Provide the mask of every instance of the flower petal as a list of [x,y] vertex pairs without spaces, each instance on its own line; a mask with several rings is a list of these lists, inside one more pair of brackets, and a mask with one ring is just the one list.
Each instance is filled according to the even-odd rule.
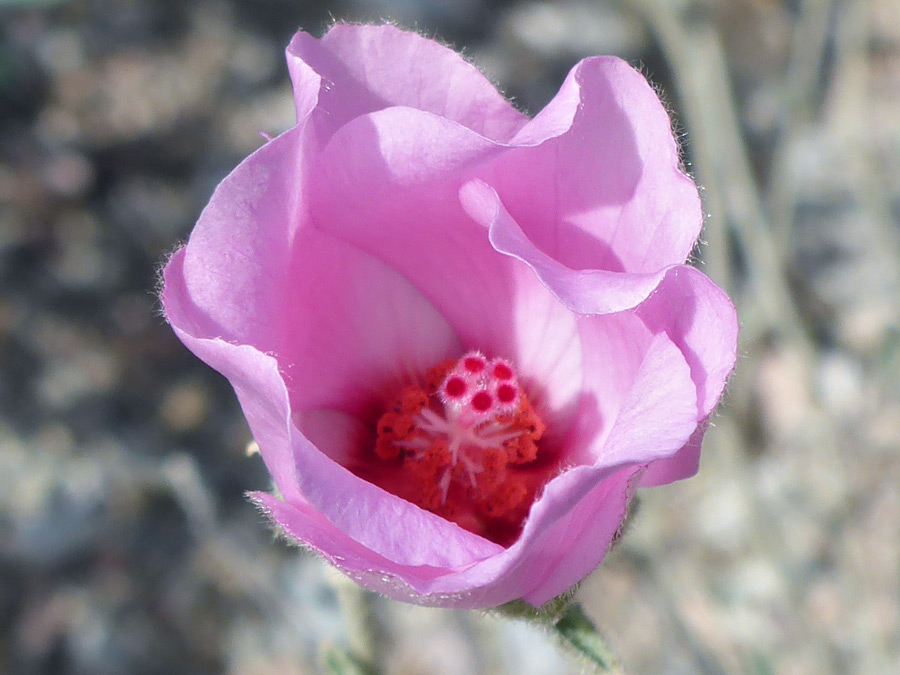
[[604,442],[597,461],[602,466],[645,464],[657,459],[670,457],[686,444],[697,426],[696,408],[697,394],[684,356],[665,334],[656,334],[649,345],[625,400]]
[[721,397],[725,384],[735,365],[739,325],[735,307],[724,291],[698,270],[687,266],[678,266],[669,270],[658,291],[636,310],[638,314],[653,332],[665,332],[681,350],[690,366],[692,378],[698,390],[698,419],[703,419],[710,414]]
[[245,416],[259,446],[261,455],[278,489],[287,498],[299,498],[295,461],[291,446],[289,423],[290,409],[287,391],[281,378],[275,358],[249,345],[235,345],[217,337],[207,337],[202,334],[204,316],[190,297],[184,277],[185,248],[172,255],[164,271],[164,284],[162,299],[167,318],[179,338],[193,353],[228,379],[234,388]]
[[577,399],[580,380],[580,354],[574,315],[551,295],[528,268],[513,258],[498,255],[489,242],[487,229],[464,213],[459,201],[459,186],[472,166],[502,149],[458,124],[430,114],[404,108],[392,108],[360,118],[341,128],[324,150],[314,185],[316,227],[353,244],[402,274],[448,321],[465,349],[473,348],[513,360],[542,412],[555,419],[552,434],[564,434]]
[[523,145],[495,160],[492,171],[478,174],[494,187],[516,223],[537,248],[568,269],[652,274],[686,259],[702,227],[702,212],[696,186],[680,170],[678,150],[667,113],[645,78],[618,58],[596,57],[581,61],[571,72],[556,98],[513,138],[512,145]]
[[463,176],[475,165],[498,151],[498,146],[455,123],[432,114],[406,108],[391,108],[355,119],[340,129],[326,146],[319,160],[312,193],[316,228],[355,245],[396,270],[413,284],[447,319],[467,347],[474,339],[497,331],[497,321],[509,324],[507,315],[513,305],[509,268],[490,246],[484,229],[471,221],[459,206],[458,191]]
[[642,478],[642,486],[654,486],[686,478],[696,473],[699,464],[700,446],[708,419],[722,395],[727,380],[735,366],[738,335],[738,322],[735,308],[728,296],[707,277],[691,267],[680,266],[670,269],[657,292],[638,308],[638,313],[651,330],[666,333],[684,354],[697,390],[697,407],[698,429],[688,443],[672,458],[652,463]]
[[605,555],[625,515],[639,469],[634,468],[616,473],[594,467],[580,467],[559,477],[549,485],[534,508],[521,538],[509,549],[498,549],[472,565],[442,568],[429,565],[401,565],[360,546],[334,527],[302,501],[286,504],[269,495],[256,492],[253,497],[289,534],[314,548],[361,585],[396,599],[425,605],[470,609],[488,608],[521,598],[537,606],[562,593],[597,566]]
[[[498,545],[466,530],[436,514],[429,512],[358,477],[323,453],[294,428],[292,447],[296,461],[299,491],[303,500],[319,512],[340,531],[372,552],[397,564],[416,567],[423,565],[439,568],[463,567],[496,553],[500,549]],[[289,504],[296,504],[296,498],[285,498]]]
[[707,426],[707,421],[703,420],[699,423],[697,428],[687,443],[676,453],[672,457],[659,459],[651,462],[641,476],[640,487],[653,487],[667,484],[690,477],[698,472],[702,442]]
[[327,138],[337,129],[356,117],[393,106],[406,106],[433,113],[457,122],[486,137],[498,140],[508,140],[528,121],[527,117],[513,108],[475,67],[455,52],[415,33],[403,31],[392,25],[368,26],[337,24],[320,40],[299,32],[286,50],[295,91],[303,91],[311,69],[323,79],[324,86],[319,95],[319,115],[317,121],[323,138]]
[[[200,338],[180,329],[183,310],[177,277],[182,256],[180,251],[167,266],[165,296],[168,315],[178,336],[193,353],[227,377],[233,386],[268,469],[287,504],[309,504],[345,535],[376,554],[402,565],[428,565],[443,568],[470,564],[496,552],[500,547],[445,520],[356,477],[310,442],[294,424],[288,392],[275,357],[246,345],[233,345],[219,339]],[[333,453],[339,451],[317,425],[315,417],[304,420],[302,414],[298,421]]]
[[463,350],[452,328],[427,299],[396,271],[372,256],[347,243],[311,228],[304,228],[294,240],[294,256],[285,282],[290,291],[281,310],[286,331],[278,351],[291,392],[292,409],[299,411],[314,408],[327,408],[370,417],[404,386],[414,383],[429,368],[446,358],[459,355]]
[[632,493],[632,482],[641,469],[634,467],[618,472],[602,467],[578,467],[562,474],[549,483],[538,501],[534,504],[522,534],[513,546],[470,567],[438,578],[430,586],[430,592],[456,595],[453,607],[466,608],[492,607],[520,597],[537,606],[562,593],[584,576],[568,576],[574,571],[586,573],[595,568],[606,554],[624,516]]
[[491,244],[497,251],[515,258],[527,264],[552,293],[563,303],[574,311],[585,314],[604,314],[632,308],[648,297],[665,275],[665,269],[654,273],[638,274],[600,269],[572,270],[537,247],[525,234],[500,201],[495,191],[485,183],[476,179],[463,186],[460,196],[465,209],[473,219],[489,228]]
[[[400,564],[385,558],[351,538],[332,524],[318,511],[301,497],[289,503],[267,493],[255,492],[250,495],[255,503],[292,538],[311,547],[325,557],[328,561],[352,576],[367,572],[371,575],[374,570],[379,570],[378,581],[385,575],[398,575],[417,585],[424,584],[445,572],[445,568],[437,568],[427,565],[411,566]],[[408,584],[394,584],[397,591],[408,588]]]
[[696,405],[696,390],[685,358],[665,333],[653,335],[633,312],[595,317],[584,317],[580,322],[585,368],[584,392],[573,429],[566,441],[573,462],[613,467],[635,464],[644,465],[661,458],[671,457],[686,443],[697,426]]
[[628,513],[628,507],[641,472],[631,467],[609,478],[598,482],[595,475],[587,479],[594,484],[589,493],[571,509],[567,518],[566,528],[560,537],[560,543],[556,550],[556,560],[548,565],[549,573],[540,583],[522,595],[523,599],[537,607],[564,593],[572,587],[574,580],[584,579],[599,565],[608,552]]
[[253,345],[262,351],[270,351],[276,348],[282,328],[281,313],[294,226],[300,222],[298,202],[304,186],[300,164],[303,127],[296,127],[261,147],[246,159],[219,184],[193,231],[179,261],[179,292],[184,294],[185,306],[184,320],[192,333],[206,337],[220,337],[226,341]]
[[[496,545],[357,478],[318,449],[294,426],[291,399],[324,407],[339,400],[337,389],[350,387],[345,377],[353,377],[362,390],[380,376],[398,378],[420,367],[419,359],[429,365],[460,348],[451,329],[417,292],[395,272],[360,251],[302,226],[305,219],[296,203],[297,195],[287,184],[297,161],[292,144],[302,142],[302,130],[297,129],[268,144],[246,161],[220,186],[187,245],[173,256],[164,273],[163,305],[176,333],[195,354],[230,379],[270,472],[287,500],[303,498],[346,534],[381,555],[408,564],[458,565],[471,563],[496,549]],[[284,378],[303,371],[304,380],[289,393]],[[268,171],[271,160],[284,163],[283,174]],[[327,384],[314,378],[324,368],[331,368]],[[298,265],[306,266],[302,283],[296,274]],[[322,357],[327,336],[330,359]],[[346,304],[341,313],[334,313],[336,304]],[[316,331],[311,331],[309,320],[314,315]],[[366,321],[366,325],[353,324],[353,317]],[[339,399],[348,408],[354,401]]]
[[[287,388],[277,358],[250,346],[230,344],[222,340],[190,334],[192,305],[183,282],[182,263],[189,247],[175,254],[167,267],[163,297],[169,319],[181,340],[200,358],[225,375],[233,385],[266,464],[285,500],[292,504],[301,499],[315,508],[342,532],[379,555],[402,564],[444,567],[468,564],[494,552],[498,546],[356,477],[335,461],[349,450],[322,432],[318,417],[326,411],[314,410],[305,414],[300,404],[326,406],[330,403],[352,409],[352,400],[342,400],[340,388],[359,396],[347,378],[359,377],[357,383],[362,391],[374,371],[395,379],[431,348],[436,360],[458,350],[452,333],[404,280],[358,251],[355,270],[340,281],[323,279],[323,293],[297,296],[318,306],[319,319],[292,336],[297,354],[286,370],[296,372],[303,386]],[[360,315],[395,303],[392,314],[382,315],[371,326],[349,325],[353,313],[330,314],[327,292],[336,303],[370,299],[371,306],[353,309]],[[421,342],[411,346],[402,337],[421,328]],[[327,256],[336,251],[316,249],[326,266],[335,260]],[[298,424],[324,447],[316,447],[294,424]],[[433,343],[426,339],[430,324],[436,331]],[[384,272],[364,277],[367,266]]]
[[623,312],[608,315],[580,317],[579,322],[579,336],[583,352],[581,395],[574,423],[564,443],[572,463],[592,465],[597,461],[602,447],[629,396],[653,337],[649,330],[632,312]]

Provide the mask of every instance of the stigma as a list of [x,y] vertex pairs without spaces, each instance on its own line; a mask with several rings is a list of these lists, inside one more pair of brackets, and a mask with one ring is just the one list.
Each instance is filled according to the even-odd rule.
[[537,489],[530,467],[537,464],[540,440],[545,428],[522,388],[512,364],[501,358],[490,359],[478,351],[470,351],[458,359],[447,359],[426,372],[424,386],[415,385],[404,388],[377,422],[374,452],[379,461],[395,468],[389,490],[421,507],[450,519],[465,528],[498,541],[518,534]]

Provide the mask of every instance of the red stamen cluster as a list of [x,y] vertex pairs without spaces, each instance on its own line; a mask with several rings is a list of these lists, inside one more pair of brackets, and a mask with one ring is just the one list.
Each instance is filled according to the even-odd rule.
[[545,428],[520,388],[512,366],[502,359],[489,360],[479,352],[469,352],[459,359],[445,361],[426,372],[425,387],[412,386],[404,389],[389,410],[378,419],[375,452],[379,459],[396,465],[397,472],[389,482],[391,491],[468,529],[498,541],[504,541],[517,536],[540,482],[530,470],[538,455],[538,443]]

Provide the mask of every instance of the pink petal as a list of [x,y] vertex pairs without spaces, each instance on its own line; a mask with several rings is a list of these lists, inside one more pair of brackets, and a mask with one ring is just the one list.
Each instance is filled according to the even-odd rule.
[[310,228],[304,228],[295,239],[295,253],[285,282],[289,291],[281,311],[286,329],[279,350],[279,360],[284,363],[293,409],[332,408],[363,416],[382,406],[402,387],[416,382],[426,370],[446,358],[457,356],[464,350],[449,324],[421,293],[396,271],[377,259],[353,246]]
[[728,378],[735,367],[738,333],[738,322],[735,308],[727,295],[702,273],[690,267],[675,267],[670,270],[656,294],[638,308],[638,313],[653,331],[665,331],[685,356],[697,389],[697,410],[698,428],[692,438],[674,457],[652,463],[642,478],[642,486],[655,486],[686,478],[695,474],[698,468],[701,443],[708,419],[722,395]]
[[438,578],[431,586],[431,591],[443,594],[459,594],[451,606],[461,608],[493,607],[513,599],[522,598],[534,605],[539,605],[563,592],[584,576],[567,577],[574,570],[591,570],[597,566],[606,553],[625,513],[632,493],[631,483],[639,468],[616,472],[598,467],[578,467],[559,476],[548,484],[539,500],[534,504],[521,536],[512,546],[464,570]]
[[515,222],[538,249],[568,269],[652,274],[686,259],[701,229],[702,213],[696,186],[680,171],[679,154],[666,111],[645,78],[618,58],[597,57],[583,60],[571,72],[556,98],[511,141],[527,146],[510,151],[496,161],[492,172],[480,175],[495,188]]
[[599,269],[572,270],[537,247],[525,234],[506,209],[493,189],[481,180],[473,180],[463,186],[460,196],[465,209],[473,219],[489,228],[491,244],[497,251],[513,257],[527,264],[552,293],[563,303],[574,311],[585,314],[603,314],[629,309],[646,299],[664,276],[665,269],[653,273],[637,274]]
[[[328,561],[352,576],[368,574],[372,577],[367,586],[371,588],[386,575],[394,575],[408,580],[392,584],[394,591],[400,592],[413,586],[422,587],[445,572],[445,568],[436,568],[428,565],[408,566],[387,559],[349,537],[333,525],[319,512],[302,498],[294,499],[290,504],[266,493],[256,492],[251,494],[253,501],[290,536],[298,541],[310,546],[325,557]],[[377,577],[372,573],[379,569]]]
[[[401,565],[452,568],[469,565],[497,552],[500,547],[493,543],[357,477],[325,455],[296,430],[292,445],[297,467],[299,491],[305,501],[319,512],[341,532],[378,555]],[[295,504],[294,500],[286,498],[289,504]]]
[[684,356],[665,334],[657,334],[650,343],[623,403],[599,451],[597,462],[602,466],[645,464],[657,459],[670,457],[687,443],[697,426],[696,408],[697,392]]
[[[634,317],[636,324],[619,326],[621,352],[627,348],[629,334],[643,347],[631,359],[637,363],[630,392],[623,403],[595,465],[573,468],[552,481],[532,508],[521,538],[509,549],[499,550],[463,568],[428,569],[424,579],[417,570],[401,569],[370,561],[352,568],[342,561],[336,562],[362,584],[400,599],[461,608],[493,606],[521,596],[536,605],[555,597],[597,565],[605,554],[623,518],[642,462],[650,461],[662,453],[674,454],[694,428],[696,404],[690,378],[688,366],[664,333],[653,337],[634,331],[644,325]],[[663,372],[679,386],[659,381]],[[606,332],[615,336],[614,330],[607,325]],[[309,541],[309,535],[296,534]]]
[[672,457],[659,459],[650,463],[641,476],[640,487],[653,487],[667,484],[690,477],[698,472],[702,442],[708,423],[703,419],[699,424],[689,441]]
[[365,418],[338,410],[327,408],[299,409],[291,416],[295,426],[314,447],[342,466],[352,468],[352,464],[359,461],[361,449],[373,447],[375,440],[373,427]]
[[[168,317],[180,339],[199,357],[226,376],[234,387],[262,455],[279,490],[290,503],[302,498],[344,533],[380,556],[405,564],[445,567],[467,564],[497,550],[498,546],[356,477],[322,451],[336,455],[343,451],[317,430],[314,417],[304,417],[302,408],[292,407],[278,359],[251,346],[230,344],[219,338],[193,335],[195,313],[204,317],[184,282],[183,263],[190,245],[175,254],[166,269],[163,299]],[[418,375],[414,360],[433,348],[436,361],[451,351],[459,352],[454,336],[431,308],[395,273],[344,244],[335,241],[336,249],[321,245],[309,253],[327,268],[336,259],[355,255],[353,271],[342,276],[340,267],[334,267],[333,279],[323,273],[321,292],[298,293],[297,301],[313,303],[307,314],[316,330],[310,332],[305,324],[286,334],[299,351],[287,369],[297,373],[303,386],[290,392],[296,401],[325,407],[330,402],[351,407],[334,389],[341,384],[351,393],[355,383],[363,388],[373,373]],[[364,312],[390,308],[367,326],[351,325],[352,316],[366,317]],[[328,447],[319,450],[292,422],[292,410],[301,413],[296,420]],[[411,344],[409,336],[418,330],[418,342]],[[351,305],[336,308],[334,302]],[[434,342],[428,342],[431,329]]]
[[298,125],[305,123],[318,106],[320,95],[322,91],[322,78],[314,69],[291,51],[293,44],[299,39],[298,34],[286,50],[286,59],[292,83],[293,94]]
[[[184,313],[192,311],[182,306],[183,295],[178,277],[182,255],[179,251],[167,267],[164,297],[168,316],[178,336],[192,352],[229,379],[234,388],[262,455],[278,489],[289,504],[309,504],[344,534],[375,554],[405,565],[429,565],[442,568],[469,564],[497,551],[498,546],[356,477],[315,446],[298,430],[293,421],[288,392],[275,357],[264,354],[251,346],[230,344],[220,339],[199,338],[183,330]],[[297,420],[333,453],[338,452],[329,437],[323,435],[314,418],[304,418],[302,413]]]
[[[283,161],[285,169],[294,166],[294,158],[283,156],[290,144],[301,140],[299,129],[269,143],[246,161],[219,187],[187,246],[173,256],[165,271],[164,306],[175,331],[192,351],[231,380],[277,488],[288,499],[303,498],[343,531],[378,554],[409,564],[459,565],[479,559],[497,546],[355,477],[309,442],[292,423],[292,405],[280,368],[290,377],[304,376],[290,394],[298,402],[326,407],[332,402],[353,408],[354,401],[340,396],[353,385],[364,392],[379,377],[398,379],[421,373],[420,361],[430,365],[460,348],[451,328],[400,275],[363,253],[306,228],[294,231],[305,219],[286,183],[293,174],[269,172],[268,161]],[[330,360],[324,357],[326,337]]]
[[515,366],[532,404],[547,424],[543,442],[548,449],[557,447],[570,429],[582,392],[582,381],[584,374],[583,351],[578,328],[577,318],[542,285],[528,268],[517,261],[511,260],[513,267],[510,274],[514,293],[513,305],[509,313],[509,324],[503,334],[482,342],[492,354],[508,358]]
[[511,138],[529,119],[508,103],[473,65],[467,62],[456,52],[414,33],[403,31],[391,25],[369,26],[336,24],[320,41],[302,32],[296,35],[286,51],[295,90],[305,91],[311,70],[323,79],[323,87],[319,94],[319,112],[317,123],[323,139],[354,118],[393,106],[406,106],[433,113],[457,122],[486,137],[502,141]]
[[193,353],[228,379],[234,388],[245,416],[259,446],[261,455],[279,491],[287,498],[299,498],[299,493],[294,455],[291,448],[290,413],[288,394],[274,358],[249,345],[235,345],[217,337],[202,337],[204,314],[191,299],[186,287],[184,276],[185,248],[172,255],[164,271],[164,284],[162,299],[167,318],[179,338]]
[[594,485],[585,498],[571,509],[565,531],[561,533],[560,542],[556,549],[556,561],[550,564],[549,574],[538,584],[523,595],[523,599],[537,607],[564,593],[572,587],[574,581],[586,578],[601,562],[608,552],[628,512],[628,507],[640,474],[640,470],[628,469],[600,482],[594,476],[589,479]]
[[311,208],[318,229],[351,243],[396,270],[421,292],[453,327],[465,346],[509,326],[508,314],[513,304],[509,267],[491,248],[484,229],[471,221],[459,207],[458,186],[470,168],[498,151],[497,146],[452,121],[409,108],[392,108],[355,119],[340,129],[326,146],[318,162]]
[[609,467],[632,464],[644,465],[658,459],[672,456],[687,442],[697,425],[696,406],[696,390],[685,358],[665,333],[653,335],[633,313],[623,313],[596,317],[584,317],[580,323],[586,374],[581,405],[576,416],[576,423],[565,443],[573,462]]
[[704,419],[710,414],[721,397],[725,384],[735,365],[739,325],[735,307],[724,291],[698,270],[687,266],[678,266],[668,271],[657,292],[638,308],[637,312],[652,331],[666,333],[685,355],[698,391],[698,419]]
[[493,607],[521,597],[537,606],[563,592],[597,566],[605,555],[626,513],[638,470],[632,469],[615,474],[593,467],[581,467],[559,477],[549,485],[541,499],[535,506],[521,538],[511,548],[495,550],[480,561],[466,566],[441,568],[428,565],[400,565],[360,546],[329,523],[303,501],[287,504],[267,494],[256,493],[253,498],[292,536],[310,545],[363,586],[396,599],[420,604],[467,609]]
[[[175,289],[168,283],[164,299],[171,322],[199,338],[219,337],[231,343],[252,345],[261,351],[276,354],[290,381],[303,381],[303,386],[291,387],[293,404],[302,407],[340,407],[351,411],[379,396],[379,389],[407,382],[447,356],[458,355],[461,345],[449,325],[421,294],[391,268],[351,246],[301,225],[308,219],[298,203],[305,181],[297,161],[304,130],[298,127],[265,145],[236,168],[218,187],[178,259]],[[174,319],[165,299],[177,292],[186,311]]]
[[581,386],[581,396],[575,417],[575,423],[564,443],[573,464],[594,464],[604,443],[627,400],[654,336],[631,311],[607,315],[582,317],[579,321],[579,334],[582,345],[583,380]]
[[513,360],[542,412],[555,421],[551,434],[564,434],[579,390],[580,354],[574,315],[549,293],[526,266],[513,258],[498,255],[489,242],[487,229],[463,212],[458,195],[459,187],[470,168],[501,149],[453,122],[419,111],[396,107],[360,118],[343,127],[325,148],[314,184],[316,225],[321,230],[351,243],[400,272],[439,311],[465,346]]
[[296,127],[262,147],[246,159],[220,183],[194,229],[179,261],[179,291],[191,310],[185,313],[185,329],[205,337],[220,337],[230,342],[252,344],[264,352],[276,349],[282,329],[281,313],[294,224],[298,224],[298,198],[303,186],[300,163],[304,128]]

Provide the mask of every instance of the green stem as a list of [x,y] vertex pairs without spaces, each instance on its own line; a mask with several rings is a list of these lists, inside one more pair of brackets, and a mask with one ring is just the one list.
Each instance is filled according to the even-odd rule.
[[322,653],[322,661],[325,672],[329,675],[371,675],[373,672],[370,667],[360,663],[357,657],[338,647],[334,646],[327,646]]
[[326,664],[329,673],[355,673],[376,674],[383,671],[383,648],[386,643],[386,635],[375,605],[375,596],[334,570],[329,570],[329,580],[336,592],[350,649],[347,653],[338,648],[329,649],[326,654]]
[[571,603],[564,611],[560,619],[553,624],[553,628],[564,644],[595,666],[598,672],[607,673],[621,673],[622,671],[615,657],[604,639],[578,603]]

